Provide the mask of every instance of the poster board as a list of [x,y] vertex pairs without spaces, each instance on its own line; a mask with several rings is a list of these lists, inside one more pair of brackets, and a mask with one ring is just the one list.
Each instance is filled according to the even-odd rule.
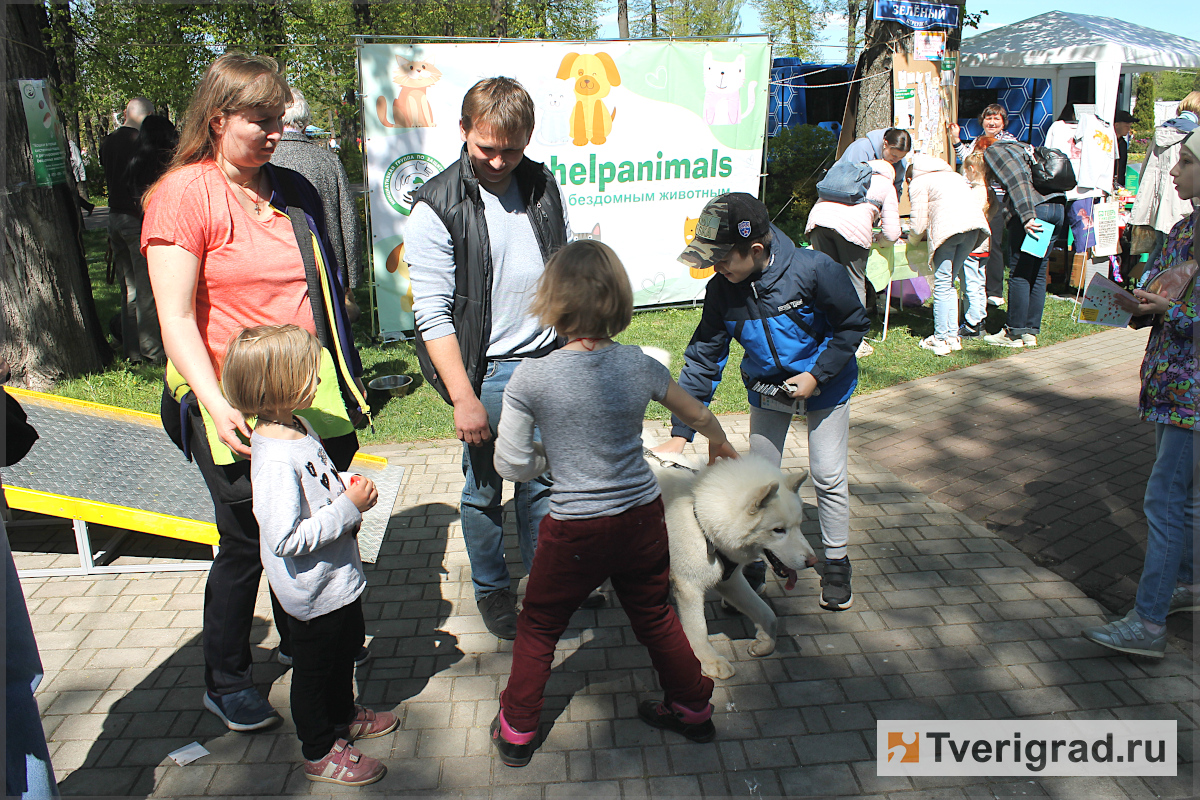
[[935,156],[954,164],[956,160],[947,125],[957,119],[958,90],[957,85],[958,52],[946,52],[941,60],[925,60],[900,52],[895,53],[892,60],[893,80],[893,126],[908,130],[913,140],[913,151]]
[[[412,191],[460,158],[462,143],[458,122],[464,93],[480,79],[502,74],[519,80],[534,98],[537,122],[525,155],[550,167],[561,189],[571,229],[577,237],[599,238],[614,249],[630,274],[636,307],[700,300],[712,270],[693,270],[677,261],[707,200],[733,190],[759,196],[772,54],[766,36],[723,42],[606,41],[600,42],[507,41],[470,43],[394,41],[359,44],[359,63],[364,101],[364,129],[371,256],[381,334],[391,338],[414,328],[409,267],[404,257],[404,226],[412,207]],[[602,82],[602,94],[590,94],[585,113],[578,88],[584,72]],[[580,115],[591,120],[578,135]]]

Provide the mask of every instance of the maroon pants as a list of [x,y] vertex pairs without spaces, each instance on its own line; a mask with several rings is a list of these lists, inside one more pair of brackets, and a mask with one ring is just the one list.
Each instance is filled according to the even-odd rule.
[[708,705],[714,681],[704,676],[669,599],[669,552],[662,500],[656,500],[615,516],[581,520],[557,520],[548,515],[541,522],[537,548],[520,614],[508,686],[500,696],[506,722],[519,732],[535,731],[539,723],[545,685],[549,677],[555,648],[574,611],[591,592],[609,578],[639,642],[648,649],[667,703],[677,702],[693,708]]

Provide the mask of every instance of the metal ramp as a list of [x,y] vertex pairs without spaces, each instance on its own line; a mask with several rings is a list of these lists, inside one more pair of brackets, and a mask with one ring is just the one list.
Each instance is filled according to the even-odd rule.
[[[40,437],[28,455],[18,464],[0,469],[6,499],[9,507],[68,520],[73,524],[80,562],[80,567],[27,570],[20,574],[32,577],[207,570],[211,561],[111,565],[123,540],[135,531],[213,546],[214,553],[219,543],[211,498],[196,466],[186,460],[163,431],[159,416],[5,386],[21,404]],[[403,467],[389,465],[383,457],[358,454],[351,467],[376,482],[381,501],[365,515],[358,539],[363,561],[373,563],[377,557],[403,475]],[[97,551],[91,546],[88,523],[123,529]]]

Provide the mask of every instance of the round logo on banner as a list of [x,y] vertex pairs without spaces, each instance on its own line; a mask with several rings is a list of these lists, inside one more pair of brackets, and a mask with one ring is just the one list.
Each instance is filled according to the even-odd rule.
[[444,169],[442,164],[430,156],[420,153],[409,153],[395,160],[386,170],[383,183],[384,196],[388,203],[398,212],[406,216],[410,214],[413,203],[412,193],[427,181]]

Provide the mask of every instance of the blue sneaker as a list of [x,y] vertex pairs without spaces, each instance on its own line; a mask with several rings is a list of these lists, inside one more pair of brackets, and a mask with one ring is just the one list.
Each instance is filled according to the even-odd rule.
[[1104,625],[1086,628],[1082,632],[1083,636],[1093,642],[1118,651],[1153,658],[1163,658],[1165,654],[1166,640],[1166,629],[1156,636],[1148,632],[1136,610],[1131,610],[1124,618],[1112,621]]
[[1177,613],[1200,610],[1200,599],[1184,586],[1177,586],[1173,592],[1171,597],[1167,616]]
[[214,696],[206,691],[204,698],[204,707],[219,717],[231,730],[242,732],[258,730],[280,723],[282,718],[255,688],[251,687],[231,694]]

